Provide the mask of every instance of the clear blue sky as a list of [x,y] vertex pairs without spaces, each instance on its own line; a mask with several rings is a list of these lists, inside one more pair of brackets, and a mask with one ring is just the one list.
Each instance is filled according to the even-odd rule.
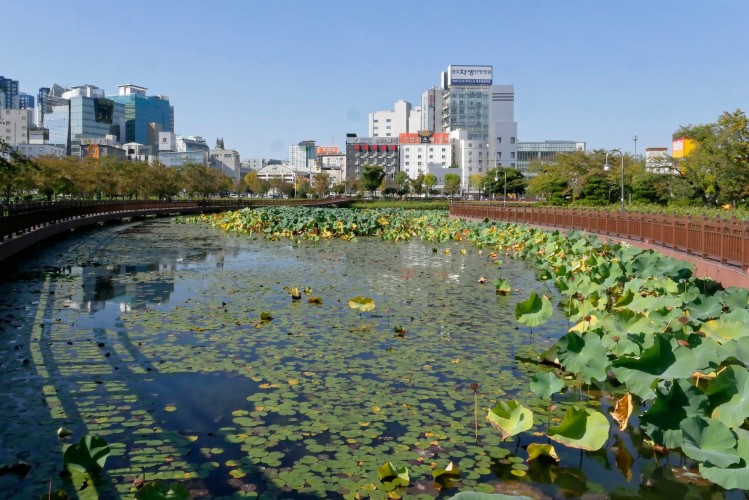
[[439,84],[439,74],[451,64],[486,64],[494,66],[494,84],[515,84],[515,110],[519,141],[562,139],[586,141],[589,149],[621,147],[633,152],[633,133],[638,132],[637,152],[647,147],[670,147],[671,135],[680,125],[714,122],[722,112],[749,108],[749,0],[626,0],[485,0],[272,1],[137,0],[114,2],[0,0],[3,45],[0,51],[0,75],[19,80],[21,91],[35,95],[40,86],[94,84],[115,95],[118,84],[131,83],[149,88],[148,94],[167,94],[175,108],[176,133],[204,136],[212,147],[217,137],[223,137],[227,148],[238,150],[242,157],[288,158],[288,146],[310,138],[322,145],[344,145],[347,131],[366,136],[368,112],[390,109],[399,98],[419,104],[421,91]]

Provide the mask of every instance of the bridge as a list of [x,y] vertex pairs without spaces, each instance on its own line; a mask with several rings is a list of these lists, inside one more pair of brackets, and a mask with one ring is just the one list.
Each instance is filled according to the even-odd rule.
[[113,221],[117,221],[157,217],[211,213],[264,206],[283,205],[314,206],[339,206],[348,202],[347,198],[334,198],[332,199],[281,199],[277,200],[259,199],[212,199],[189,201],[164,201],[144,200],[122,201],[65,201],[4,205],[0,205],[0,262],[19,254],[19,253],[52,237],[86,227]]

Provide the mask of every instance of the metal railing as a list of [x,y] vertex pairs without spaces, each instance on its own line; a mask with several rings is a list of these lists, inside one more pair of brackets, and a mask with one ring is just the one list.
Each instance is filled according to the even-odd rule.
[[456,202],[450,205],[450,214],[457,217],[478,218],[564,229],[574,229],[606,236],[636,241],[665,248],[699,258],[747,270],[749,266],[749,221],[732,218],[710,218],[702,216],[685,216],[630,212],[611,212],[593,209],[575,209],[556,207],[503,206],[491,204],[477,204],[462,202]]

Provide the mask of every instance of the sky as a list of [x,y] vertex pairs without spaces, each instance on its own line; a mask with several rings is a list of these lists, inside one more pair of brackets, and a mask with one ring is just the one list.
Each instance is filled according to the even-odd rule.
[[149,95],[167,95],[175,109],[175,133],[203,136],[212,148],[219,137],[242,157],[287,159],[289,146],[308,139],[343,148],[347,132],[367,136],[370,112],[393,109],[394,102],[404,99],[418,106],[422,91],[439,85],[440,73],[450,65],[492,65],[495,84],[514,84],[518,141],[570,140],[586,142],[588,150],[617,148],[642,154],[647,147],[670,147],[672,134],[681,126],[715,122],[723,112],[749,108],[749,0],[441,0],[313,1],[279,0],[162,0],[96,1],[0,0],[0,23],[4,42],[0,48],[0,75],[19,81],[20,91],[36,96],[39,86],[94,84],[114,96],[118,85],[128,83],[147,87]]

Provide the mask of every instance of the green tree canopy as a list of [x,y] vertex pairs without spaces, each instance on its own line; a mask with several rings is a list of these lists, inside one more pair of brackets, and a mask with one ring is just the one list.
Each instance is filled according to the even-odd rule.
[[365,165],[361,174],[361,180],[364,190],[374,193],[381,185],[385,177],[385,173],[382,167],[377,166]]

